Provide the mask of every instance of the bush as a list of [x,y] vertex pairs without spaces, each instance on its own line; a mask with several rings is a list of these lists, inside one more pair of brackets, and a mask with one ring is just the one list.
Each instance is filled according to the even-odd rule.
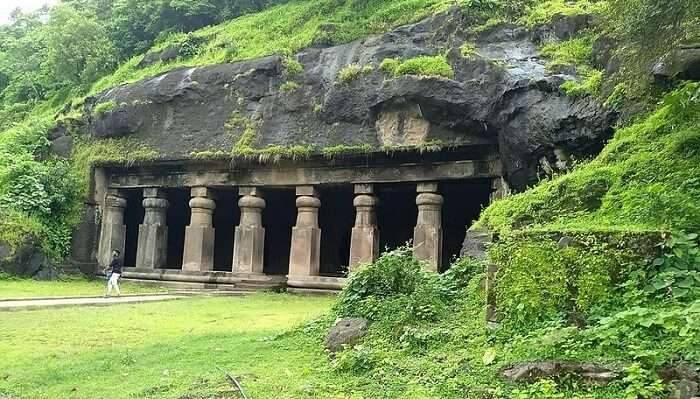
[[292,81],[288,81],[283,83],[280,87],[280,91],[283,92],[291,92],[296,90],[300,88],[300,85],[296,82]]
[[342,83],[347,83],[351,81],[355,80],[361,76],[362,70],[359,65],[355,64],[349,64],[342,69],[339,73],[338,77],[338,81]]
[[103,102],[96,105],[95,106],[93,111],[95,115],[100,116],[108,112],[110,112],[117,108],[117,106],[116,102],[112,101],[106,101],[108,102]]
[[422,56],[407,60],[402,63],[395,70],[395,76],[410,75],[433,76],[440,76],[448,78],[454,78],[454,71],[444,56]]
[[435,273],[424,271],[425,265],[413,257],[411,248],[403,247],[398,249],[384,253],[374,264],[364,265],[351,275],[335,306],[335,312],[341,317],[364,317],[370,320],[392,320],[399,324],[417,320],[428,320],[435,317],[443,310],[445,305],[438,277]]
[[283,60],[283,65],[285,74],[289,76],[294,76],[299,74],[304,71],[304,66],[300,62],[293,58],[289,57],[285,57]]

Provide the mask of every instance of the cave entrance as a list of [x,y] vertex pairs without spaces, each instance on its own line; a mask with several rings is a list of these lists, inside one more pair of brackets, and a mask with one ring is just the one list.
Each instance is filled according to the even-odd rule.
[[404,245],[413,239],[413,231],[417,218],[416,193],[416,188],[415,184],[384,184],[377,186],[377,194],[379,201],[377,212],[377,222],[379,230],[379,235],[380,251],[383,252],[395,249]]
[[442,262],[441,271],[447,270],[452,262],[459,256],[467,230],[475,220],[479,217],[481,210],[489,204],[491,191],[491,179],[470,179],[439,183],[439,190],[444,200],[442,212],[443,241]]
[[214,271],[232,271],[234,237],[235,229],[240,220],[240,210],[238,206],[238,194],[237,190],[228,189],[230,190],[219,190],[216,194],[216,207],[213,217],[213,225],[215,229],[214,260]]
[[190,193],[190,189],[175,188],[166,189],[169,204],[167,215],[168,239],[166,269],[182,269],[183,258],[185,237],[185,228],[190,224],[190,206],[189,208]]
[[321,187],[319,191],[322,205],[319,211],[319,224],[321,233],[320,275],[325,276],[339,277],[347,275],[350,253],[350,245],[352,228],[354,224],[355,212],[353,204],[353,185],[343,185],[341,186],[329,186]]
[[126,226],[125,251],[123,255],[124,267],[135,267],[137,254],[139,225],[144,221],[145,211],[143,207],[143,191],[139,189],[128,189],[123,191],[126,194],[127,204],[125,211],[125,217],[124,222]]
[[266,209],[263,212],[263,225],[265,229],[264,264],[264,273],[274,275],[285,275],[288,273],[291,242],[291,233],[296,221],[296,195],[294,189],[280,188],[271,188],[265,190]]

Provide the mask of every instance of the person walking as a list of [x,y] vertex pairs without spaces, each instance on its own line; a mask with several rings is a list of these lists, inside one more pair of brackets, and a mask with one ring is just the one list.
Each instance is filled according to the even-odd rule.
[[105,297],[110,297],[113,288],[116,292],[116,296],[119,297],[120,295],[120,289],[118,285],[119,278],[120,278],[122,273],[123,261],[120,255],[121,255],[119,249],[114,249],[112,253],[112,260],[108,268],[108,274],[107,291]]

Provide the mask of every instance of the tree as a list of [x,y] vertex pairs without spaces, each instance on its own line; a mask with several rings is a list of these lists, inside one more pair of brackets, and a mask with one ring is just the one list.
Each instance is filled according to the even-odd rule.
[[104,28],[94,18],[82,13],[67,5],[59,5],[52,8],[49,13],[50,17],[46,29],[48,54],[47,65],[54,74],[56,81],[77,84],[89,84],[114,68],[116,59],[116,51]]

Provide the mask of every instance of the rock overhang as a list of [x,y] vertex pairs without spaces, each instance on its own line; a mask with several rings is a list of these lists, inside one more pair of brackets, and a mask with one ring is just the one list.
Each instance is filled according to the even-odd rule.
[[[347,152],[377,153],[408,149],[498,146],[505,174],[515,188],[520,189],[536,180],[542,159],[555,160],[555,151],[581,156],[594,154],[611,134],[614,115],[591,99],[569,98],[559,90],[560,83],[575,77],[549,73],[539,55],[532,31],[510,25],[497,26],[473,38],[457,21],[462,17],[457,9],[390,32],[338,46],[306,49],[294,57],[304,68],[297,76],[286,72],[284,57],[272,56],[236,63],[178,69],[159,76],[108,90],[88,100],[86,106],[90,133],[96,137],[133,137],[148,143],[166,159],[188,159],[204,153],[225,157],[244,143],[250,146],[248,154],[264,154],[267,149],[284,149],[300,145],[310,154],[322,154],[324,149],[336,147],[335,155]],[[385,58],[406,58],[443,53],[454,71],[454,78],[409,75],[395,77],[378,68]],[[337,76],[350,64],[372,65],[356,79],[343,82]],[[467,58],[459,53],[458,46],[471,40],[475,42],[476,54]],[[94,112],[96,105],[113,102],[114,109],[101,115]],[[292,90],[283,89],[285,82],[294,82]]]

